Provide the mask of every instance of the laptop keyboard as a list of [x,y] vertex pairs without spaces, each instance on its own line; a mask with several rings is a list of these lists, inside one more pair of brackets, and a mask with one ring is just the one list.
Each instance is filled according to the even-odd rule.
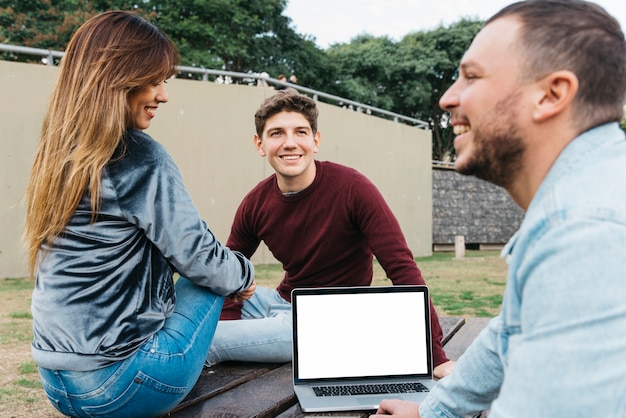
[[408,383],[370,384],[347,385],[327,386],[315,386],[312,388],[316,396],[335,396],[358,395],[396,393],[429,392],[428,388],[419,382]]

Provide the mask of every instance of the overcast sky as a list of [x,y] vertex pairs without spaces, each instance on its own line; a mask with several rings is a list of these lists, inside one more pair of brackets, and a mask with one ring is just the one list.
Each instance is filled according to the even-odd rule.
[[[466,17],[484,20],[513,1],[508,0],[341,0],[289,0],[284,14],[292,19],[292,24],[298,33],[315,36],[318,46],[324,49],[334,43],[346,43],[356,36],[365,33],[376,36],[388,36],[397,41],[410,32],[433,29],[441,25],[448,25]],[[626,30],[626,0],[597,0],[596,2],[619,20],[623,30]]]

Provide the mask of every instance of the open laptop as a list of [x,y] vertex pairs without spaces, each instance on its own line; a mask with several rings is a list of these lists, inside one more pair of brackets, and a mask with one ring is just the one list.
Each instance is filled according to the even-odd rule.
[[[421,402],[435,383],[432,373],[432,353],[430,323],[429,295],[427,286],[373,286],[363,287],[297,288],[292,291],[293,337],[293,375],[294,389],[303,412],[367,410],[377,409],[381,400],[395,398]],[[388,391],[387,385],[401,391]]]

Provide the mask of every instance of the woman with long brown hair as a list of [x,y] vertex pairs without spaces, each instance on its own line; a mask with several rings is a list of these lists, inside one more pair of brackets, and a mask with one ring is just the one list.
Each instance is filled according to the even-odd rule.
[[[131,12],[113,11],[94,16],[78,29],[67,48],[43,123],[41,138],[26,191],[27,209],[25,241],[29,251],[29,267],[36,281],[32,299],[33,331],[32,355],[39,368],[44,388],[54,406],[65,415],[85,417],[102,416],[156,416],[168,412],[190,391],[202,370],[226,294],[242,299],[249,298],[254,291],[253,266],[244,256],[221,245],[202,220],[185,187],[177,167],[164,148],[145,133],[160,104],[168,101],[165,82],[175,73],[179,55],[174,45],[158,28]],[[174,285],[174,273],[181,275]]]

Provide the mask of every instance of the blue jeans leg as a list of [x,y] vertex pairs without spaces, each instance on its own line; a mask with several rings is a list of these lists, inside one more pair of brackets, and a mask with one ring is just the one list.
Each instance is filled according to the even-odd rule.
[[242,310],[242,320],[219,321],[211,349],[207,358],[206,365],[210,366],[223,361],[278,362],[290,362],[292,355],[292,329],[291,304],[283,299],[275,289],[257,287],[253,297],[244,302]]
[[201,373],[216,327],[224,299],[205,288],[197,286],[182,277],[176,284],[177,302],[173,313],[165,322],[163,328],[146,341],[134,355],[102,369],[87,372],[57,371],[39,368],[44,388],[53,405],[65,415],[80,417],[155,417],[166,413],[178,404],[190,391]]

